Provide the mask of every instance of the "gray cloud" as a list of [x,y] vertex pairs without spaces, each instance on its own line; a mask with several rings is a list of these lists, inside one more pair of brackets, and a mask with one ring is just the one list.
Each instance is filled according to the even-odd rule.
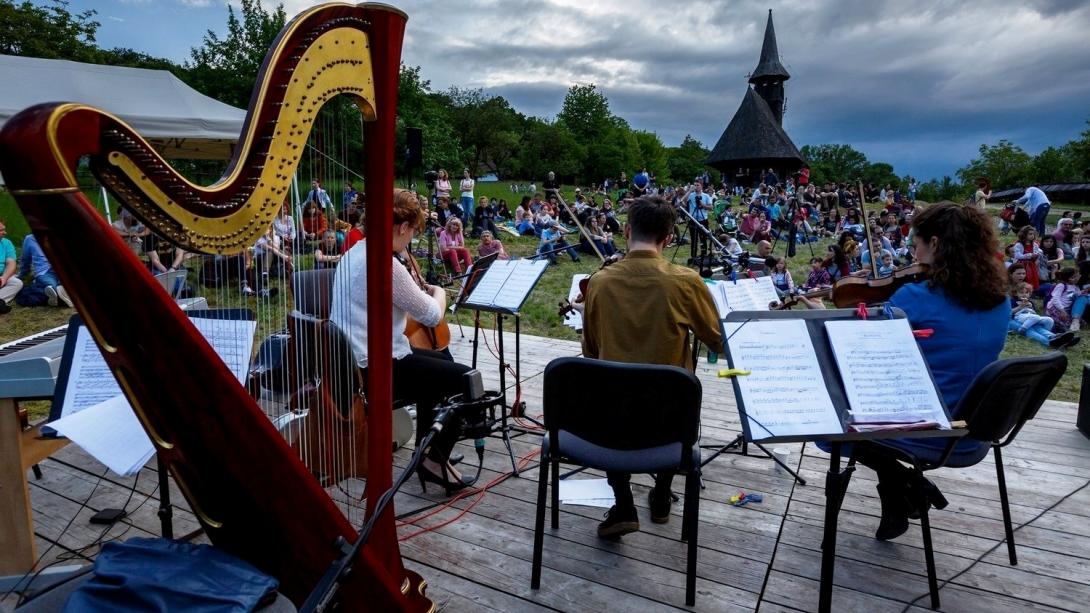
[[[1090,28],[1090,4],[1074,0],[916,0],[814,0],[773,6],[781,58],[793,77],[788,83],[785,127],[798,144],[837,142],[853,144],[872,159],[892,162],[898,171],[927,177],[951,173],[975,154],[978,144],[1008,138],[1032,151],[1076,137],[1090,117],[1090,49],[1084,35]],[[637,128],[656,132],[670,146],[689,134],[712,146],[742,100],[746,74],[756,66],[769,4],[750,0],[665,3],[648,0],[407,0],[399,6],[410,15],[403,60],[419,67],[435,89],[475,86],[506,97],[520,113],[554,117],[569,85],[595,82],[608,97],[614,112]],[[314,2],[288,0],[289,13]]]

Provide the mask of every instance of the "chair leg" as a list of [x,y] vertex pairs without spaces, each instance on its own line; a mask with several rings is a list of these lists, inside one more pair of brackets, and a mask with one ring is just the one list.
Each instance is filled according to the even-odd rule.
[[552,473],[552,497],[551,520],[551,526],[553,530],[559,529],[559,461],[555,460],[550,461]]
[[700,472],[698,468],[688,474],[686,478],[686,493],[683,511],[683,540],[687,540],[686,598],[686,606],[695,606],[696,568],[698,539],[697,534],[698,530],[700,481]]
[[532,566],[531,589],[538,589],[540,584],[545,514],[546,497],[549,478],[548,471],[550,462],[544,459],[540,462],[537,504],[535,521],[534,544]]
[[931,601],[931,609],[937,609],[940,607],[940,603],[934,556],[929,519],[929,510],[926,503],[920,512],[920,520],[924,546],[926,567]]
[[1001,449],[999,446],[993,446],[994,456],[996,467],[998,484],[1000,495],[1009,559],[1012,566],[1017,565],[1016,545],[1015,544],[1009,502],[1008,494],[1005,481],[1005,473],[1002,460]]

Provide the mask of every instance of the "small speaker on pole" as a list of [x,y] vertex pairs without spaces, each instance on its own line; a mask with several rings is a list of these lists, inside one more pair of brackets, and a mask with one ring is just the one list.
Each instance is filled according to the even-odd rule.
[[423,156],[422,152],[423,146],[422,129],[415,127],[406,127],[406,144],[407,148],[406,161],[408,169],[417,168],[421,168],[423,164]]

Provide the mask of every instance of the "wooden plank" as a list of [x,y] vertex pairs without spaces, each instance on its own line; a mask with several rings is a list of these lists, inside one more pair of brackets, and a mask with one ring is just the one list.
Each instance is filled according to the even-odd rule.
[[0,575],[17,574],[23,573],[32,567],[37,556],[33,537],[34,527],[32,520],[31,501],[27,492],[26,473],[21,455],[22,429],[14,401],[8,398],[0,398]]

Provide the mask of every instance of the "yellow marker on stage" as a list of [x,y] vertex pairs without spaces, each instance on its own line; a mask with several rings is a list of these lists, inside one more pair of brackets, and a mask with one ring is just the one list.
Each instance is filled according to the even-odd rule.
[[728,369],[722,369],[718,371],[718,377],[725,377],[746,376],[750,375],[752,371],[733,368]]

